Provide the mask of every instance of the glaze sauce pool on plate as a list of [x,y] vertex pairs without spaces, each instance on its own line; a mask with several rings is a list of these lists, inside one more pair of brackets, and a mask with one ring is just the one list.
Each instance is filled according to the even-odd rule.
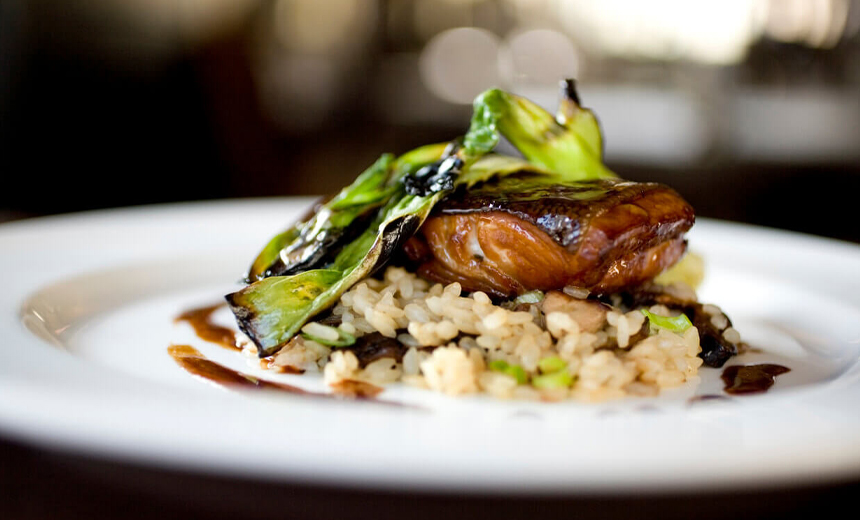
[[363,399],[375,398],[383,389],[375,385],[360,381],[346,380],[332,386],[333,393],[312,392],[287,384],[263,379],[231,369],[208,359],[194,347],[187,345],[170,345],[168,349],[168,353],[180,367],[190,374],[206,381],[229,388],[246,389],[262,389],[275,390],[292,394],[317,397],[341,397]]
[[213,314],[225,304],[216,304],[210,306],[192,309],[185,311],[175,318],[174,322],[186,322],[192,327],[198,337],[205,341],[213,343],[228,349],[237,351],[241,350],[234,331],[226,327],[216,324],[212,319]]
[[241,388],[265,388],[279,390],[297,394],[306,394],[309,393],[297,387],[290,385],[263,380],[234,370],[219,364],[208,359],[196,349],[188,345],[172,345],[167,348],[169,354],[179,366],[189,373],[203,379],[220,385]]
[[722,374],[722,379],[725,384],[724,391],[729,394],[738,395],[761,393],[766,392],[774,385],[776,376],[789,372],[789,368],[780,365],[772,364],[758,364],[756,365],[734,365],[725,368]]

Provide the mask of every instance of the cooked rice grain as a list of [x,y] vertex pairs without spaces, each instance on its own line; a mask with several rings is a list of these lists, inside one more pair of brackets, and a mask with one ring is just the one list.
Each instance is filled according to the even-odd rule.
[[[701,361],[698,331],[693,326],[682,335],[663,330],[647,335],[641,333],[646,321],[640,310],[621,308],[619,298],[612,309],[584,299],[581,291],[550,292],[544,302],[514,309],[494,304],[484,292],[464,293],[460,284],[431,284],[404,269],[389,266],[381,280],[367,279],[344,294],[333,310],[334,318],[340,318],[340,330],[359,337],[376,331],[409,347],[400,362],[387,358],[378,359],[361,368],[355,354],[347,349],[333,349],[299,336],[279,351],[273,364],[307,369],[322,365],[326,384],[335,384],[346,379],[382,384],[398,381],[455,396],[480,392],[504,399],[535,399],[551,401],[571,398],[593,402],[633,395],[656,395],[661,389],[677,386],[696,376]],[[574,381],[573,386],[541,389],[519,383],[512,375],[490,369],[488,364],[498,360],[521,367],[529,377],[539,376],[538,361],[553,355],[565,361]],[[324,341],[334,330],[311,321],[303,331]],[[678,314],[660,304],[649,308],[652,313],[668,317]],[[728,328],[724,334],[739,339],[736,329]],[[713,316],[723,316],[718,307],[712,305]],[[671,290],[683,293],[684,287],[675,287]]]

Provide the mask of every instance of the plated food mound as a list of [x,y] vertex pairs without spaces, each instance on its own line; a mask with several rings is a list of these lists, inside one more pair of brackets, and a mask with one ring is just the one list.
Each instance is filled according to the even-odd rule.
[[[661,184],[624,181],[602,164],[602,136],[594,114],[580,106],[572,80],[563,81],[560,108],[554,116],[528,100],[494,88],[476,97],[471,125],[465,136],[451,142],[424,146],[396,158],[386,154],[337,195],[317,204],[307,216],[269,242],[251,265],[245,288],[226,297],[241,329],[250,340],[248,349],[268,361],[265,366],[288,371],[321,371],[333,389],[353,381],[381,385],[397,381],[453,395],[483,392],[501,398],[602,400],[632,395],[653,395],[694,378],[702,364],[718,368],[739,351],[740,336],[720,308],[698,302],[694,288],[703,276],[702,259],[687,251],[686,232],[694,225],[694,210],[677,192]],[[520,151],[522,158],[493,152],[502,136]]]

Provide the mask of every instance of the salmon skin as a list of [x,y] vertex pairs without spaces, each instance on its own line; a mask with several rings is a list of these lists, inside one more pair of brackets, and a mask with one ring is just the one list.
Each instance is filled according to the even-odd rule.
[[659,183],[642,183],[611,179],[547,184],[545,179],[532,179],[513,176],[454,193],[439,203],[416,235],[403,247],[407,257],[418,266],[419,274],[431,280],[446,283],[459,282],[464,290],[485,292],[498,297],[511,297],[532,290],[551,290],[573,285],[598,294],[617,292],[649,280],[679,260],[687,249],[684,234],[694,225],[694,209],[673,189]]

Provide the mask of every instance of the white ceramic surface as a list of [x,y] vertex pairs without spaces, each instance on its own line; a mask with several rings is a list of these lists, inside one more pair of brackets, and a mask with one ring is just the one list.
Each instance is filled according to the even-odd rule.
[[[860,476],[860,247],[819,238],[700,219],[690,236],[691,248],[705,256],[708,275],[699,297],[722,307],[757,351],[729,363],[775,362],[791,368],[767,394],[696,402],[691,396],[721,393],[719,370],[702,368],[700,381],[652,399],[632,399],[601,404],[500,402],[480,397],[451,398],[410,388],[390,387],[379,397],[415,407],[306,398],[278,393],[228,391],[189,376],[167,355],[168,344],[189,342],[212,359],[245,372],[315,390],[324,390],[318,375],[269,375],[240,355],[198,340],[186,325],[172,321],[184,309],[215,303],[234,288],[258,249],[308,205],[309,199],[273,199],[145,207],[37,219],[0,225],[0,433],[41,446],[173,468],[287,481],[363,486],[393,490],[426,489],[476,493],[638,493],[816,483]],[[216,316],[226,324],[233,324],[226,309]]]

